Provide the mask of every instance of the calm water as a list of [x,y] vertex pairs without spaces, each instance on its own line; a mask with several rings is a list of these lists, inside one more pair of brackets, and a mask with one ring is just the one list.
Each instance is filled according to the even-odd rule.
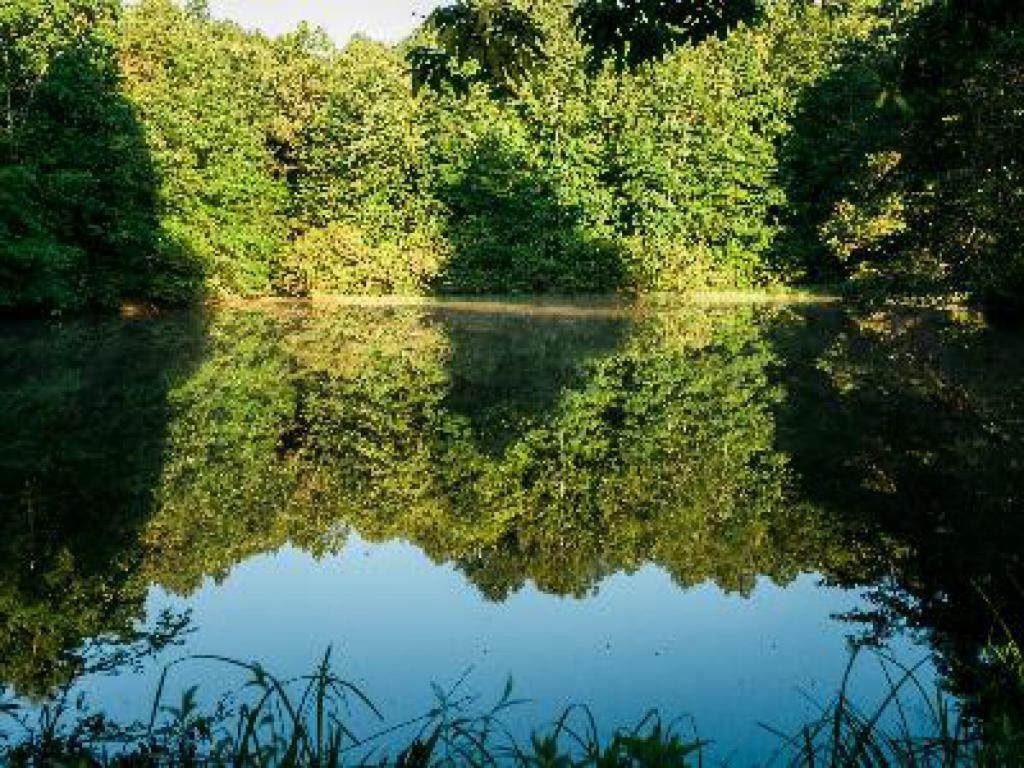
[[[740,307],[633,310],[608,306],[284,307],[123,320],[21,323],[0,325],[0,685],[29,705],[61,690],[85,692],[92,707],[126,720],[147,716],[163,665],[195,652],[258,660],[282,675],[306,673],[330,645],[340,671],[366,689],[392,722],[422,713],[432,704],[431,681],[448,686],[470,669],[464,687],[497,698],[508,676],[528,703],[508,716],[516,734],[551,720],[569,703],[587,702],[608,732],[655,707],[715,742],[714,756],[742,765],[764,760],[780,744],[759,722],[791,732],[837,691],[853,642],[872,642],[905,664],[928,660],[919,673],[926,685],[945,684],[971,706],[984,706],[984,646],[996,621],[1020,623],[1024,412],[1024,335],[990,329],[970,315],[900,310],[869,312],[809,307]],[[241,682],[221,665],[197,661],[174,669],[168,697],[197,682],[206,703]],[[867,707],[887,688],[876,659],[866,654],[856,668],[851,692]],[[188,617],[190,630],[168,649],[134,658],[162,617]],[[120,647],[118,669],[89,670]]]

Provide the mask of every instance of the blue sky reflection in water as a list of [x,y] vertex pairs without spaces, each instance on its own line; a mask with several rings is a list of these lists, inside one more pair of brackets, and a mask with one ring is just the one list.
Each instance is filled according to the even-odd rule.
[[[530,585],[503,603],[486,602],[453,568],[434,565],[413,546],[401,543],[377,545],[353,538],[342,554],[319,560],[292,548],[256,557],[236,567],[223,583],[208,582],[186,601],[154,588],[146,604],[151,615],[163,608],[191,608],[196,629],[185,647],[165,655],[166,660],[189,652],[222,654],[243,660],[272,660],[275,675],[303,675],[328,645],[334,644],[339,670],[367,691],[391,723],[425,713],[434,703],[428,682],[450,685],[472,666],[466,688],[481,695],[481,706],[496,698],[510,675],[518,696],[531,699],[505,718],[522,739],[538,724],[552,722],[569,704],[586,702],[606,729],[639,721],[649,709],[694,719],[700,736],[716,742],[710,754],[743,766],[761,760],[779,746],[779,740],[758,725],[762,721],[790,732],[817,714],[805,696],[824,702],[834,695],[849,656],[850,625],[833,617],[865,605],[854,592],[822,586],[820,577],[806,573],[784,588],[762,578],[751,596],[728,595],[712,584],[681,591],[663,570],[649,565],[633,575],[616,574],[583,599],[546,595]],[[150,665],[145,674],[86,679],[80,689],[126,720],[136,716],[155,688],[159,665]],[[197,663],[174,672],[165,698],[174,703],[184,688],[199,681],[202,693],[220,693],[240,681],[218,664]],[[850,691],[864,705],[877,700],[886,683],[875,661],[864,655]],[[887,648],[901,662],[913,665],[927,656],[927,649],[902,637]],[[376,729],[370,718],[362,718],[366,734]],[[920,676],[927,685],[934,673],[927,667]]]

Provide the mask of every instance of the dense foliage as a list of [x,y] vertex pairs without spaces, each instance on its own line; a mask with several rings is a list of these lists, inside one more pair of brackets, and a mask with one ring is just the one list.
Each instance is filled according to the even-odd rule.
[[598,70],[606,59],[613,59],[619,72],[625,68],[635,69],[645,63],[660,59],[684,42],[698,43],[709,37],[725,33],[742,21],[750,21],[758,10],[754,0],[579,0],[574,7],[573,16],[588,47],[588,64],[592,72]]
[[804,96],[794,126],[794,136],[783,150],[783,174],[791,191],[789,206],[789,255],[800,257],[802,269],[813,278],[833,274],[915,281],[974,289],[991,304],[1004,308],[1020,302],[1022,211],[1024,188],[1021,183],[1024,51],[1020,38],[1024,14],[1019,3],[990,0],[983,2],[941,2],[926,4],[918,13],[896,15],[892,26],[873,36],[868,47],[849,50],[837,67]]
[[118,90],[119,73],[116,57],[116,2],[71,1],[7,3],[0,9],[0,43],[3,113],[0,135],[0,306],[76,306],[114,303],[122,293],[147,293],[158,270],[154,261],[157,243],[156,180],[134,107]]
[[[427,86],[438,90],[446,84],[465,94],[474,81],[489,83],[499,90],[507,90],[514,84],[522,82],[544,58],[544,33],[530,13],[505,0],[500,2],[476,3],[459,0],[455,4],[440,6],[428,18],[424,28],[438,39],[439,46],[418,46],[409,51],[408,57],[412,66],[414,91]],[[461,71],[471,62],[474,70],[470,73]]]
[[407,44],[394,48],[357,38],[339,51],[321,32],[305,27],[275,40],[208,17],[204,4],[146,0],[122,8],[116,0],[11,0],[0,9],[0,307],[44,309],[112,305],[129,298],[171,303],[206,294],[670,290],[808,280],[885,279],[888,286],[967,289],[1008,306],[1021,294],[1021,15],[1016,3],[874,0],[744,3],[463,1],[437,10]]

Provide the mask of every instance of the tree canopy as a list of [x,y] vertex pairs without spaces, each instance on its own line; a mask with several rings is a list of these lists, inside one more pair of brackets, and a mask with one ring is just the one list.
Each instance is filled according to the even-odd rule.
[[[447,83],[464,95],[472,82],[480,81],[492,84],[497,90],[506,90],[524,81],[537,65],[544,60],[544,33],[530,15],[507,0],[461,0],[454,4],[435,9],[426,20],[425,31],[434,37],[437,47],[417,46],[410,50],[408,57],[413,72],[413,88],[416,92],[425,85],[437,89]],[[472,64],[472,71],[466,72],[466,66]]]
[[578,0],[573,11],[573,18],[588,49],[588,66],[593,73],[610,57],[617,69],[635,69],[645,63],[661,60],[681,44],[698,44],[707,38],[724,34],[741,22],[752,20],[756,12],[755,0]]
[[339,50],[321,31],[305,27],[275,39],[211,18],[205,4],[144,0],[123,9],[117,0],[13,0],[0,8],[0,307],[35,311],[117,305],[125,299],[174,304],[205,297],[332,292],[380,293],[673,291],[822,281],[900,291],[967,292],[999,308],[1018,306],[1022,276],[1021,94],[1020,10],[1007,0],[965,3],[930,0],[847,0],[822,4],[791,0],[763,3],[684,0],[579,1],[463,0],[437,9],[410,39],[395,47],[357,38]]

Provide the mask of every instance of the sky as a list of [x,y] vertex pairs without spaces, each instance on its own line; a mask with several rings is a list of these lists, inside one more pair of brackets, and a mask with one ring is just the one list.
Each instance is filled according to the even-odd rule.
[[210,0],[210,10],[215,17],[236,21],[244,27],[263,31],[275,35],[292,30],[302,20],[324,28],[337,43],[344,44],[354,33],[364,33],[376,39],[388,42],[397,42],[410,32],[422,21],[422,17],[439,4],[438,0]]

